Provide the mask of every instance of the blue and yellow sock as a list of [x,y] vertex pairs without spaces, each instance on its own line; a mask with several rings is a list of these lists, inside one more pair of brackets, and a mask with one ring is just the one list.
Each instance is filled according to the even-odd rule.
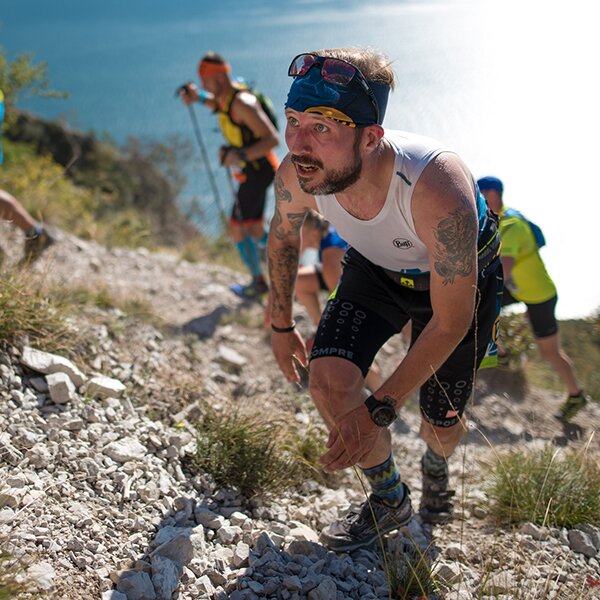
[[424,472],[432,477],[440,478],[448,476],[448,467],[446,458],[435,453],[428,447],[422,458],[422,467]]
[[372,488],[373,494],[383,501],[383,503],[389,506],[396,507],[400,505],[404,498],[404,486],[401,480],[400,474],[395,464],[392,454],[382,464],[362,470]]

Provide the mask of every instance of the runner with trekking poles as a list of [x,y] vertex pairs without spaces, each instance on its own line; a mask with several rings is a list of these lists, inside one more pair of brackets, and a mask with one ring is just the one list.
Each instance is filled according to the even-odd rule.
[[209,174],[212,190],[221,213],[225,221],[225,214],[192,105],[195,101],[203,104],[217,114],[220,127],[227,144],[221,147],[219,153],[220,164],[230,170],[228,178],[233,176],[240,182],[237,191],[232,187],[234,194],[234,205],[228,221],[228,232],[252,278],[251,284],[245,286],[233,285],[231,290],[245,299],[260,299],[269,291],[263,272],[260,259],[260,251],[266,244],[264,213],[267,189],[273,181],[278,162],[273,150],[279,143],[275,120],[268,99],[232,77],[231,67],[221,55],[210,51],[200,61],[198,71],[202,89],[190,82],[183,85],[178,89],[178,94],[189,109],[197,139]]

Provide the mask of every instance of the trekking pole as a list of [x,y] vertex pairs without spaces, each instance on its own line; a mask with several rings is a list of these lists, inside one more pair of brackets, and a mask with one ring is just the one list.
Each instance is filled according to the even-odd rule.
[[214,175],[211,168],[207,152],[201,133],[195,112],[192,105],[188,105],[190,115],[195,133],[206,167],[214,197],[218,207],[223,225],[225,228],[227,221],[227,219],[222,200],[219,193]]
[[[215,178],[211,167],[207,152],[195,112],[192,105],[190,103],[187,107],[189,112],[197,142],[200,149],[202,158],[204,162],[215,201],[217,205],[221,218],[223,226],[226,227],[227,221],[223,203],[219,193]],[[182,86],[176,90],[176,96],[179,96],[185,86]]]

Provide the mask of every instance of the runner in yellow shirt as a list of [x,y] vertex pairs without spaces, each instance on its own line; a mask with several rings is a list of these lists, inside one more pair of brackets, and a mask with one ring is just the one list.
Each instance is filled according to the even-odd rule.
[[499,230],[502,242],[501,257],[504,273],[504,283],[503,306],[523,302],[527,308],[527,314],[542,358],[552,365],[568,390],[568,397],[554,415],[559,420],[568,421],[587,404],[587,399],[577,381],[572,362],[560,345],[555,309],[558,298],[556,288],[547,271],[539,252],[538,244],[530,223],[517,211],[505,207],[503,201],[503,184],[501,180],[491,175],[478,180],[478,185],[489,207],[500,216]]

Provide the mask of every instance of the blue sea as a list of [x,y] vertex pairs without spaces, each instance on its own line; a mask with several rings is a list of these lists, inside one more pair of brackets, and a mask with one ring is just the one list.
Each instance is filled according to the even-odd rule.
[[[67,100],[44,100],[24,97],[19,105],[48,117],[61,117],[75,128],[91,129],[123,143],[131,135],[164,141],[171,137],[195,142],[188,112],[173,94],[179,84],[196,79],[197,61],[209,49],[227,56],[235,72],[271,96],[283,124],[283,107],[290,81],[286,74],[291,57],[303,51],[336,46],[373,46],[391,58],[399,82],[389,104],[385,126],[435,137],[464,157],[476,177],[493,173],[505,181],[505,201],[542,226],[548,243],[541,253],[559,290],[558,317],[589,316],[600,304],[600,278],[594,276],[600,213],[596,158],[600,130],[597,61],[600,51],[592,3],[580,0],[567,3],[550,0],[408,0],[404,1],[312,0],[219,0],[173,0],[169,3],[156,0],[0,0],[0,43],[11,60],[24,51],[47,63],[52,88],[70,92]],[[196,111],[223,197],[229,197],[225,177],[215,158],[221,139],[213,116],[198,105]],[[182,200],[184,207],[194,196],[211,203],[207,175],[198,154],[189,166],[190,182]],[[278,154],[285,155],[284,140]]]

